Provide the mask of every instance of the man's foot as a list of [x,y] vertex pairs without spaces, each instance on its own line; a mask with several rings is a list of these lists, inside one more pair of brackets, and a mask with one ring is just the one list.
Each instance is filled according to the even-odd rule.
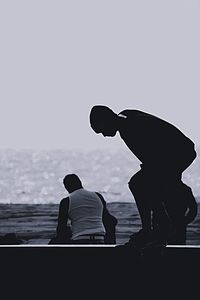
[[131,235],[129,240],[125,245],[132,248],[137,249],[143,249],[149,247],[166,246],[166,240],[156,233],[157,232],[151,231],[146,231],[142,229],[140,231],[132,235]]

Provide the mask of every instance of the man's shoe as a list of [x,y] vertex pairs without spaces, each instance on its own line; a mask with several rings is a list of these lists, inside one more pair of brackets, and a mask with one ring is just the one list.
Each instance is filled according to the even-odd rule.
[[150,247],[154,247],[161,246],[165,247],[167,243],[166,244],[166,239],[162,238],[153,231],[144,231],[143,229],[138,232],[132,235],[129,240],[125,245],[126,246],[137,249],[142,249]]

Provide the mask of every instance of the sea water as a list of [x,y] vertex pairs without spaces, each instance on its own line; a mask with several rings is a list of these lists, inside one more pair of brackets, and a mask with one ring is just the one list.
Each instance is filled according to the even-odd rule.
[[[41,204],[58,203],[62,198],[67,196],[67,192],[64,188],[62,181],[65,175],[69,173],[76,173],[80,178],[85,188],[102,193],[107,202],[130,202],[134,201],[127,184],[132,175],[140,169],[140,163],[131,152],[123,149],[113,150],[93,150],[89,151],[77,150],[31,150],[27,149],[23,150],[7,149],[0,151],[0,203],[14,203]],[[183,179],[185,183],[192,187],[193,192],[197,199],[200,194],[200,161],[198,157],[193,164],[184,173]]]

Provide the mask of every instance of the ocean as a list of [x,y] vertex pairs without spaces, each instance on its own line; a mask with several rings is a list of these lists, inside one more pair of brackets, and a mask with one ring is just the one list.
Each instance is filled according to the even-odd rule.
[[[130,151],[126,151],[122,149],[114,150],[94,150],[90,151],[76,150],[45,150],[47,151],[5,149],[0,151],[0,203],[43,204],[57,204],[67,193],[63,186],[62,181],[65,175],[69,173],[75,173],[81,178],[83,185],[86,189],[93,190],[101,193],[107,202],[133,202],[134,200],[128,188],[127,184],[132,175],[138,171],[140,167],[140,162],[134,157]],[[191,187],[196,198],[199,202],[200,190],[200,161],[198,157],[193,164],[183,173],[183,181]]]
[[[26,244],[48,244],[49,240],[55,236],[58,212],[58,205],[61,199],[68,195],[62,183],[63,177],[69,173],[76,173],[81,179],[85,188],[91,190],[99,192],[104,196],[109,210],[118,220],[118,224],[116,230],[116,236],[117,244],[122,244],[128,241],[130,235],[141,228],[141,224],[139,214],[127,184],[132,175],[138,171],[140,167],[140,162],[129,152],[121,150],[95,150],[91,151],[71,150],[47,150],[43,151],[6,149],[8,150],[0,150],[0,236],[10,233],[14,233]],[[200,183],[200,162],[198,157],[189,169],[184,174],[183,181],[191,187],[198,203],[200,207],[199,187]],[[200,245],[200,217],[198,208],[198,215],[194,221],[188,226],[187,244],[194,245]]]

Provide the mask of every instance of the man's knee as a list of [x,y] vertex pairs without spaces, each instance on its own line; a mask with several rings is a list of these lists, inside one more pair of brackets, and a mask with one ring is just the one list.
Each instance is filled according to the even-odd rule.
[[132,192],[133,191],[137,190],[141,188],[143,184],[141,183],[143,182],[141,172],[140,174],[140,170],[139,172],[133,175],[130,179],[128,183],[129,188]]
[[136,183],[135,175],[131,177],[128,183],[129,189],[131,189]]
[[133,177],[131,177],[128,183],[129,189],[131,189],[131,188],[134,184],[135,183],[134,179],[134,175]]
[[185,171],[193,162],[196,158],[197,157],[197,153],[194,147],[192,147],[192,150],[191,148],[187,156],[185,158],[185,156],[183,157],[181,156],[185,154],[184,151],[182,155],[180,153],[180,158],[179,156],[180,162],[180,168],[181,172]]

